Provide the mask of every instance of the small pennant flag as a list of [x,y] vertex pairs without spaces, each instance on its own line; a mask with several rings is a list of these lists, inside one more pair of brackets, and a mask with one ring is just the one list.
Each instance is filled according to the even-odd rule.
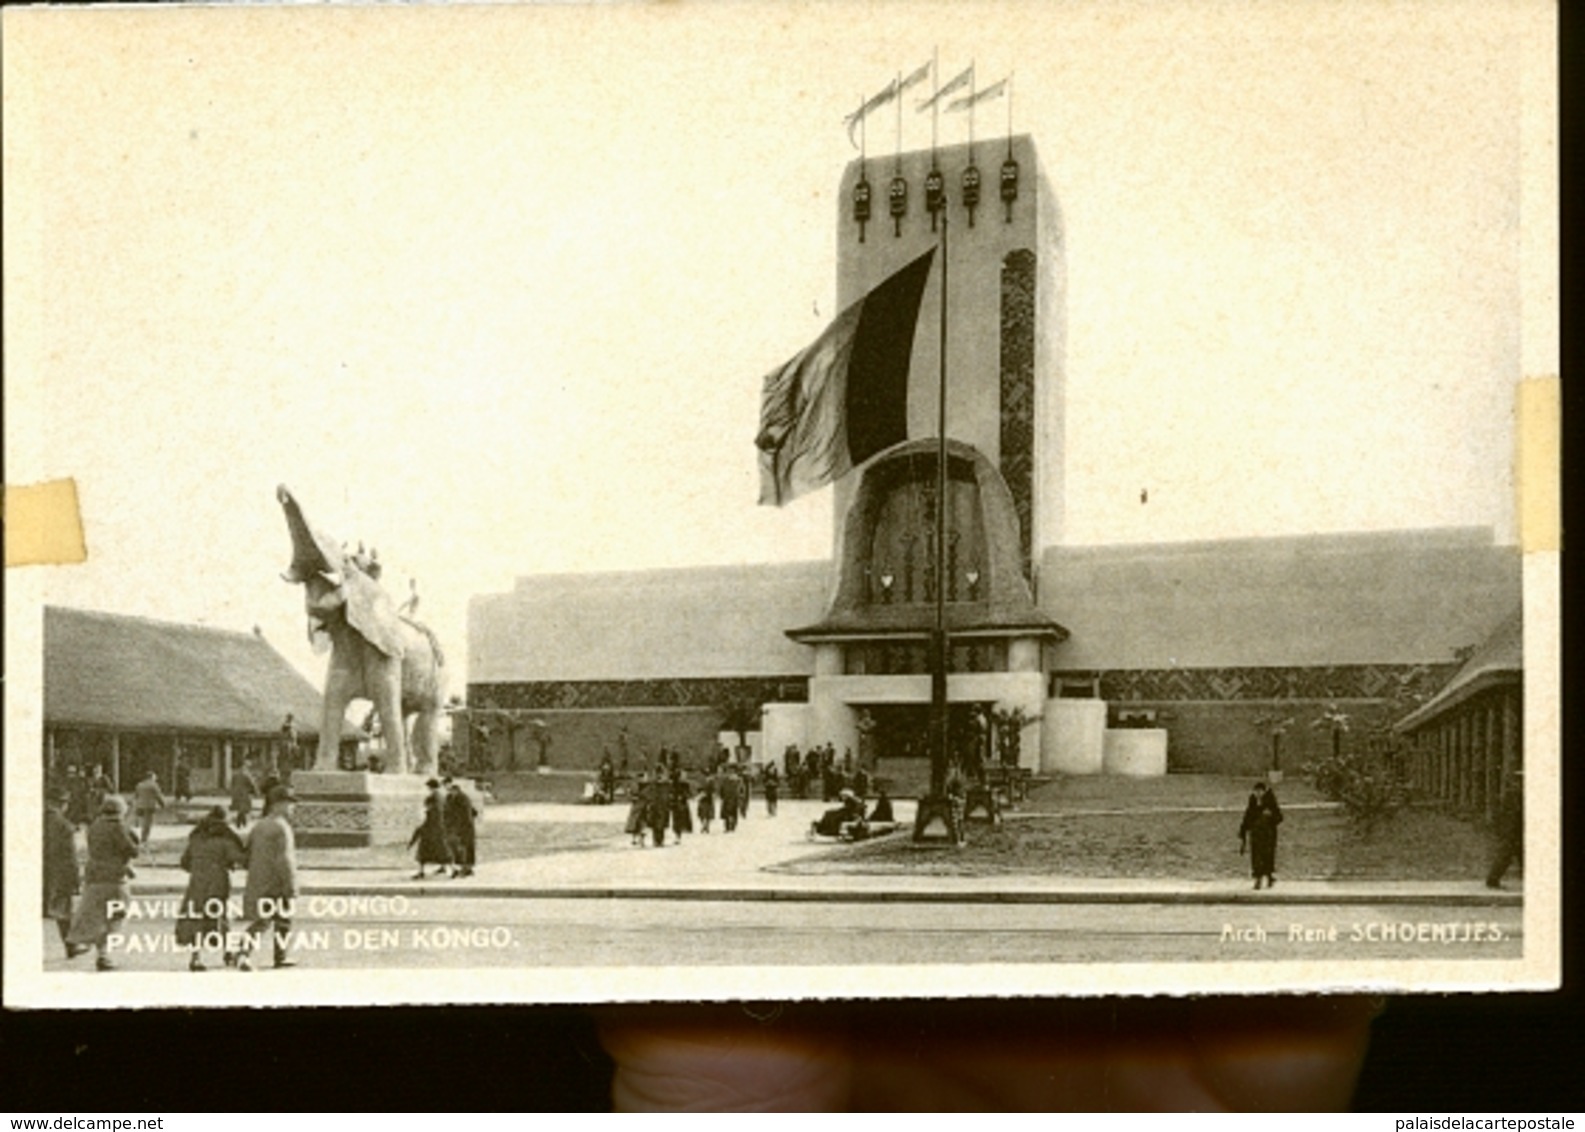
[[761,427],[757,438],[761,482],[760,503],[779,506],[837,480],[875,454],[907,439],[906,407],[911,356],[923,289],[934,257],[933,247],[844,310],[812,344],[763,379]]
[[995,84],[966,97],[958,99],[946,107],[946,113],[952,113],[962,111],[983,102],[992,100],[1000,97],[1005,93],[1007,85],[1007,79],[1003,79]]
[[929,98],[917,104],[917,111],[922,112],[937,104],[941,99],[967,86],[972,82],[974,74],[974,65],[970,64],[964,71],[960,73],[939,89]]
[[894,78],[884,89],[870,98],[856,111],[845,118],[850,142],[857,148],[858,143],[855,137],[855,131],[858,125],[867,115],[892,101],[899,94],[899,81]]
[[929,77],[932,66],[932,61],[928,60],[902,79],[897,92],[899,96],[911,88]]

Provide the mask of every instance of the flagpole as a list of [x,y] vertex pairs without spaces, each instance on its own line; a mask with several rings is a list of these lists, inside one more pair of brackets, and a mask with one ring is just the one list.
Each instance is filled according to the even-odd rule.
[[940,89],[939,58],[939,46],[933,49],[932,64],[932,96],[931,100],[932,122],[932,140],[931,147],[932,169],[936,169],[936,157],[938,145],[938,122]]
[[970,164],[973,164],[974,144],[975,101],[978,89],[977,84],[977,72],[971,75],[969,100],[967,106],[969,115],[968,138],[968,153]]
[[1013,119],[1013,73],[1009,72],[1006,89],[1008,106],[1007,119],[1007,145],[1008,157],[1012,158],[1012,150],[1011,135]]
[[945,550],[947,526],[947,424],[948,328],[947,305],[949,280],[947,247],[949,220],[945,208],[942,215],[941,248],[941,286],[939,329],[938,430],[936,493],[935,609],[932,674],[932,709],[936,730],[936,747],[932,757],[931,792],[938,799],[944,797],[949,757],[947,674],[949,651],[945,614],[946,579],[945,574]]
[[939,342],[938,419],[934,566],[935,576],[935,604],[929,651],[931,682],[930,727],[930,787],[917,806],[913,836],[915,841],[925,840],[929,829],[938,819],[945,828],[948,840],[961,846],[964,842],[960,802],[947,794],[950,737],[947,669],[950,645],[946,625],[946,590],[947,470],[948,282],[948,210],[943,209],[940,237],[941,285],[939,320]]
[[900,175],[902,166],[901,155],[902,90],[902,76],[899,70],[895,81],[898,89],[898,94],[895,100],[896,106],[895,153],[894,172]]

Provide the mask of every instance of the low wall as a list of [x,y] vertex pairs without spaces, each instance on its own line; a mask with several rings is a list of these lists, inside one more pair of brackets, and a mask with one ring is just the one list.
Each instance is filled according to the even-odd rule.
[[1104,736],[1103,770],[1105,774],[1127,777],[1158,777],[1167,774],[1168,735],[1165,729],[1124,728],[1106,730]]
[[[706,708],[605,708],[583,711],[536,711],[535,718],[544,720],[551,741],[547,749],[547,764],[555,769],[597,770],[603,752],[608,750],[614,762],[620,759],[619,737],[625,726],[630,767],[640,769],[644,755],[653,756],[662,745],[682,751],[685,764],[701,766],[716,750],[721,716],[718,710]],[[482,759],[487,770],[506,770],[513,765],[505,726],[494,724]],[[529,728],[520,728],[515,737],[515,770],[533,770],[538,765],[539,749]],[[454,740],[458,755],[465,763],[470,762],[469,739],[458,726]]]
[[808,734],[809,704],[767,703],[764,707],[762,717],[762,756],[779,763],[789,745],[796,745],[801,753],[809,748]]
[[1233,774],[1258,778],[1270,770],[1272,755],[1271,718],[1292,719],[1281,738],[1280,767],[1290,775],[1330,753],[1331,740],[1329,728],[1312,726],[1331,706],[1350,716],[1351,728],[1344,745],[1360,744],[1375,725],[1394,716],[1393,708],[1379,701],[1295,700],[1279,701],[1209,702],[1183,701],[1144,701],[1112,702],[1113,710],[1154,709],[1157,727],[1167,732],[1169,765],[1171,772]]
[[1047,700],[1044,707],[1041,733],[1040,771],[1044,774],[1058,773],[1084,775],[1101,773],[1103,769],[1104,741],[1107,707],[1104,701],[1091,699],[1059,699]]

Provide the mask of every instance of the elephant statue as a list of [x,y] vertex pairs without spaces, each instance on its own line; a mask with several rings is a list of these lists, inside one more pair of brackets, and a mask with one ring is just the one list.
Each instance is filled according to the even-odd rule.
[[[387,746],[386,768],[393,773],[434,772],[440,740],[439,724],[444,708],[446,674],[442,651],[431,629],[401,614],[379,582],[378,555],[351,552],[310,525],[289,490],[283,484],[276,489],[292,539],[294,557],[283,579],[304,586],[310,640],[319,650],[328,642],[331,654],[324,689],[322,718],[314,770],[334,770],[346,709],[353,699],[372,700]],[[412,716],[411,737],[405,723]]]

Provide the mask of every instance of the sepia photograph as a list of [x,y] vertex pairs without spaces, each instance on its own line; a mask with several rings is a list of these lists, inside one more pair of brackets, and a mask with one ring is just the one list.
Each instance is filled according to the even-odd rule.
[[1556,13],[1545,3],[746,4],[15,8],[4,10],[6,592],[5,1005],[25,1009],[1548,990],[1561,981]]

